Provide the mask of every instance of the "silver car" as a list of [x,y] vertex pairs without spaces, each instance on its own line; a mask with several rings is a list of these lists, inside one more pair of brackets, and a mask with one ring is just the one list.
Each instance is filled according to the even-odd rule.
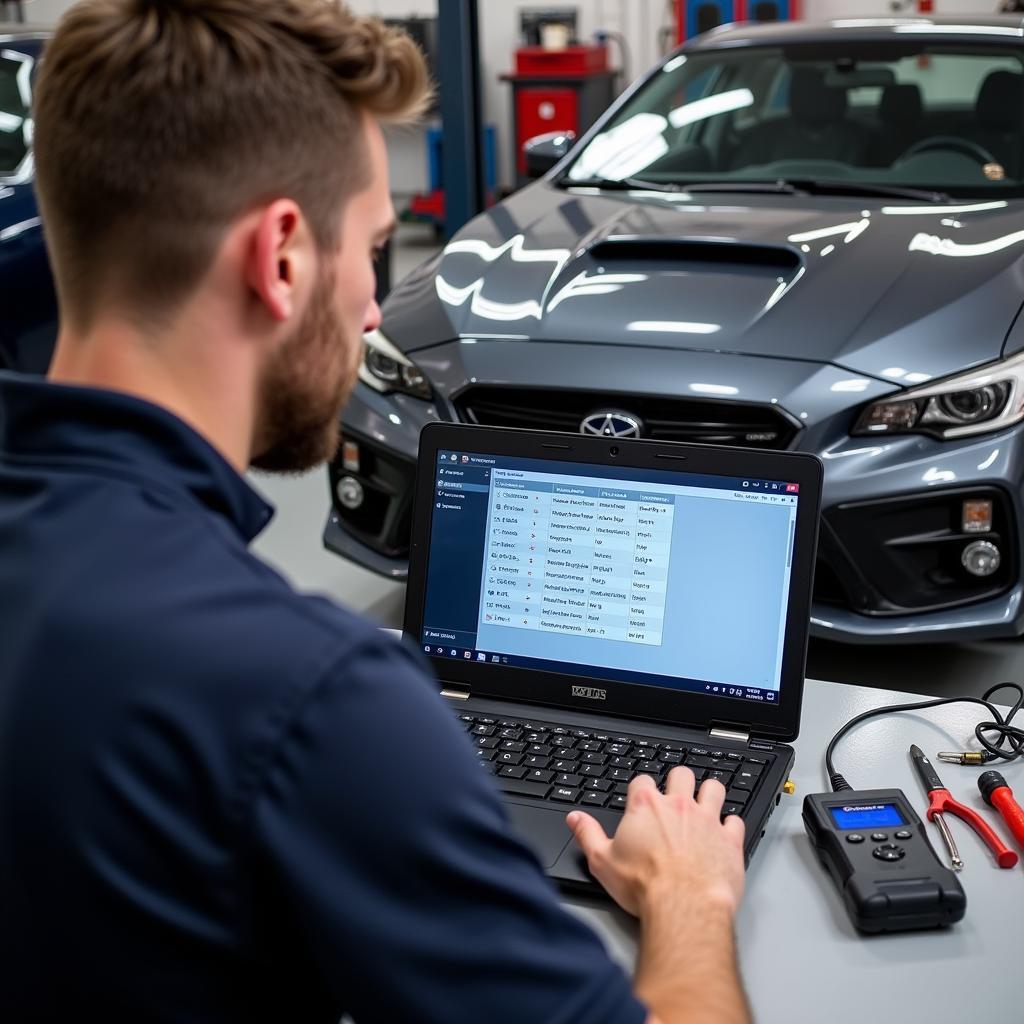
[[381,330],[368,337],[360,383],[342,419],[343,447],[329,471],[333,500],[324,538],[328,548],[380,573],[401,578],[406,566],[413,467],[419,430],[432,419],[813,452],[825,462],[825,499],[812,622],[815,634],[854,643],[1015,636],[1023,630],[1020,532],[1024,452],[1024,32],[1019,16],[981,18],[863,20],[728,27],[691,41],[635,85],[582,140],[540,139],[530,159],[551,166],[544,177],[477,218],[390,295]]

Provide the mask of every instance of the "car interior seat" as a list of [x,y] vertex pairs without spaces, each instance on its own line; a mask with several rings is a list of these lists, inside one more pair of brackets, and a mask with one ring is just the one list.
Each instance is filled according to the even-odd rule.
[[790,117],[783,120],[768,120],[754,127],[741,142],[731,162],[733,168],[770,163],[782,160],[824,160],[858,164],[862,161],[865,149],[864,131],[846,117],[847,95],[845,90],[826,86],[823,73],[819,69],[811,67],[797,67],[792,70],[789,94]]
[[1007,177],[1019,178],[1022,172],[1022,146],[1024,142],[1024,74],[998,69],[989,73],[982,83],[976,100],[974,125],[965,135],[986,149],[1002,164]]
[[884,88],[878,110],[879,128],[869,141],[866,162],[872,166],[889,166],[908,148],[920,139],[923,114],[923,104],[920,88],[914,84],[892,84]]

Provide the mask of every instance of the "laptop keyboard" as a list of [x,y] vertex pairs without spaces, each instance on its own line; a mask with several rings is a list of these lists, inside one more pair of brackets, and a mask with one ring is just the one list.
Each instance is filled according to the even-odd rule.
[[459,718],[474,741],[482,768],[494,775],[500,788],[508,794],[531,797],[562,805],[572,804],[621,811],[625,808],[628,782],[639,774],[651,775],[662,789],[668,772],[681,763],[692,769],[699,784],[706,779],[718,779],[727,789],[722,815],[742,814],[771,765],[772,755],[726,750],[644,736],[604,733],[544,721],[459,714]]

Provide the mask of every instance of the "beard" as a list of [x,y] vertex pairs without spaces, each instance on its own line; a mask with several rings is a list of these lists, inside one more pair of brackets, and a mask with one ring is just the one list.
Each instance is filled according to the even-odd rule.
[[261,376],[252,468],[274,473],[302,473],[334,458],[340,441],[339,416],[356,379],[356,368],[350,365],[353,348],[334,309],[335,274],[326,269],[316,284],[308,307],[294,332],[288,336],[268,363]]

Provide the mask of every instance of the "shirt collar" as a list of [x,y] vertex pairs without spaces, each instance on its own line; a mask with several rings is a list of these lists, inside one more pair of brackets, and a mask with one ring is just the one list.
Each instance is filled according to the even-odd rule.
[[208,509],[226,517],[248,543],[267,525],[275,511],[207,440],[168,410],[130,395],[94,388],[64,385],[8,372],[0,372],[0,458],[43,460],[49,458],[71,458],[79,464],[130,475],[188,493]]

